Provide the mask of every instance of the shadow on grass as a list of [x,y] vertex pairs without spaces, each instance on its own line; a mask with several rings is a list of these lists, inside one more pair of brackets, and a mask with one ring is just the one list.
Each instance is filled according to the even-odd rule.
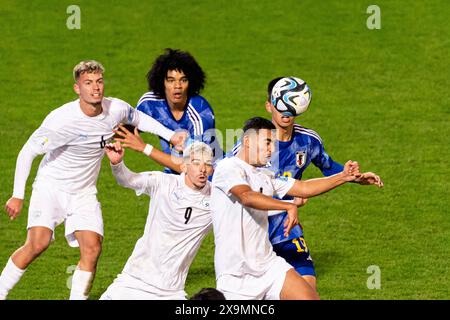
[[337,269],[336,267],[340,264],[340,261],[343,256],[343,254],[336,251],[319,251],[317,252],[312,252],[311,256],[312,256],[315,268],[316,274],[318,278],[327,273]]

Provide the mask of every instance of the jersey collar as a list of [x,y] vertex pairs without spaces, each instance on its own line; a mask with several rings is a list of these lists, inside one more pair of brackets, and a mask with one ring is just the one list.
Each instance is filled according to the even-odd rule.
[[105,108],[107,107],[106,104],[105,98],[103,98],[102,101],[102,113],[96,116],[92,117],[89,116],[84,113],[81,109],[80,103],[80,99],[75,100],[77,107],[77,112],[83,117],[88,119],[92,119],[103,120],[106,116]]

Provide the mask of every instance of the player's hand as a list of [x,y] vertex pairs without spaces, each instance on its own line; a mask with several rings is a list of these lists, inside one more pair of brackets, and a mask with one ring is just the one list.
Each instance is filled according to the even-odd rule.
[[105,150],[106,154],[110,160],[110,162],[114,165],[115,165],[121,162],[123,158],[124,154],[124,150],[120,142],[114,142],[116,143],[111,143],[107,145],[106,144]]
[[298,208],[303,206],[307,203],[308,199],[309,198],[305,198],[295,197],[293,202],[297,207]]
[[173,146],[176,151],[178,152],[182,152],[184,148],[184,145],[188,136],[188,132],[184,130],[183,131],[179,131],[174,134],[171,139],[170,142]]
[[363,173],[353,181],[362,185],[375,185],[379,188],[381,188],[385,185],[384,184],[380,177],[374,173],[370,172],[367,172]]
[[356,180],[359,176],[360,178],[361,174],[359,171],[359,166],[358,162],[350,160],[346,162],[344,166],[344,170],[342,172],[342,176],[344,180],[345,181],[350,182]]
[[295,204],[292,204],[288,210],[286,210],[287,212],[287,217],[284,224],[284,236],[287,237],[288,237],[291,230],[295,225],[299,224],[298,218],[297,207]]
[[136,151],[141,152],[145,149],[146,144],[140,136],[139,132],[137,128],[134,129],[134,133],[132,133],[121,124],[119,126],[119,130],[114,130],[116,136],[115,140],[121,142],[123,147],[128,148],[129,148]]
[[16,197],[12,197],[6,202],[5,209],[5,210],[8,214],[10,218],[10,220],[14,220],[20,213],[22,209],[23,205],[23,199],[15,198]]

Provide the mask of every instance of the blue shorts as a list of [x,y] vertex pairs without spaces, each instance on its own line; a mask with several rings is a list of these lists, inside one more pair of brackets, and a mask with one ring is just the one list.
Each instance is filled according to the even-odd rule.
[[299,237],[294,239],[282,242],[275,244],[273,244],[273,248],[276,254],[285,259],[289,264],[293,266],[298,273],[303,276],[309,275],[310,276],[316,276],[314,264],[310,255],[310,251],[303,237]]

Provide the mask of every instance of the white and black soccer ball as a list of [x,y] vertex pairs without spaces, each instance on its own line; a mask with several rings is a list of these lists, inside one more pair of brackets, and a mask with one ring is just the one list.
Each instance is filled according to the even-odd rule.
[[294,77],[285,77],[277,81],[272,90],[271,95],[271,101],[275,108],[275,109],[284,114],[292,116],[297,116],[303,113],[307,110],[312,98],[311,90],[304,80]]

